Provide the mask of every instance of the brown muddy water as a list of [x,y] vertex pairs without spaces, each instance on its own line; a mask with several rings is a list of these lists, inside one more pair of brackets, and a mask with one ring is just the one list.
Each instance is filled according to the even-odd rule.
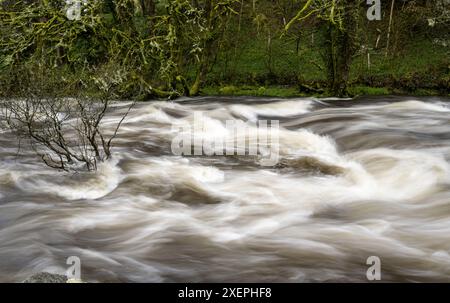
[[[0,132],[0,282],[19,282],[37,272],[66,273],[68,256],[78,256],[81,261],[81,279],[91,282],[295,282],[366,281],[367,261],[368,256],[378,256],[381,260],[382,282],[417,281],[450,281],[450,102],[444,98],[378,97],[353,100],[307,99],[219,98],[208,97],[170,102],[138,103],[127,118],[116,141],[113,160],[101,165],[97,173],[64,173],[45,167],[27,146],[22,146],[18,154],[18,142],[10,132]],[[238,119],[252,127],[258,119],[280,120],[279,142],[280,164],[274,167],[261,166],[258,157],[240,156],[173,156],[170,143],[177,133],[173,126],[192,122],[193,113],[200,111],[209,127],[204,137],[231,137],[224,126],[225,120]],[[126,103],[119,103],[105,120],[104,128],[112,127],[126,109]]]

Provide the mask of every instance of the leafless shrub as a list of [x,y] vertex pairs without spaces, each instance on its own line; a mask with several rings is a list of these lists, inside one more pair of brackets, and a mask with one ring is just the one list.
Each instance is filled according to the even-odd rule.
[[119,129],[134,103],[129,107],[127,112],[121,117],[113,129],[108,132],[102,127],[102,121],[111,106],[111,91],[108,87],[100,97],[79,96],[74,98],[67,98],[55,96],[41,96],[30,93],[20,98],[10,99],[0,101],[0,113],[3,118],[3,124],[20,138],[28,141],[33,149],[40,157],[44,163],[50,167],[67,171],[78,170],[95,171],[99,162],[103,162],[111,157],[112,142],[117,135]]

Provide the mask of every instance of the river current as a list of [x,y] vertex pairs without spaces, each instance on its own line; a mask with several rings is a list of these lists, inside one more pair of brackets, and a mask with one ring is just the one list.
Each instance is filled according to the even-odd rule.
[[[66,273],[66,258],[77,255],[81,261],[81,279],[90,282],[366,282],[367,258],[377,256],[381,262],[381,273],[383,282],[432,281],[450,282],[450,103],[448,98],[392,97],[360,98],[353,100],[202,97],[171,102],[159,101],[136,104],[125,121],[115,142],[112,159],[100,165],[97,173],[70,173],[58,171],[44,166],[28,146],[21,146],[10,132],[0,131],[0,282],[19,282],[37,272]],[[257,156],[175,156],[171,150],[171,143],[177,132],[172,126],[192,123],[195,112],[201,112],[209,129],[201,136],[234,139],[225,127],[225,120],[240,120],[252,128],[257,120],[279,120],[279,164],[272,167],[262,166]],[[103,128],[114,127],[129,104],[119,102],[105,119]]]

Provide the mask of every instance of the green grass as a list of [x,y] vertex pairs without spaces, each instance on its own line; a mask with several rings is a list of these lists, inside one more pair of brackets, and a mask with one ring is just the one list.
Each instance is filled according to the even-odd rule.
[[[298,89],[288,86],[270,86],[266,87],[262,86],[252,86],[248,85],[242,86],[236,86],[230,85],[228,86],[208,86],[202,89],[201,95],[208,96],[246,96],[269,97],[283,98],[306,97],[310,96],[317,97],[329,97],[333,95],[326,93],[313,95],[300,92]],[[413,92],[401,89],[395,89],[384,87],[353,86],[348,89],[351,96],[369,96],[398,95],[404,95],[431,96],[441,95],[438,90],[428,89],[418,89]]]
[[358,86],[354,86],[349,89],[349,93],[352,95],[356,96],[367,95],[388,95],[392,93],[392,91],[387,88],[383,87],[378,88],[378,87]]
[[203,95],[211,95],[234,96],[253,96],[276,97],[284,98],[295,97],[301,97],[306,95],[302,94],[298,89],[291,87],[287,87],[273,86],[269,87],[259,86],[261,87],[253,86],[226,86],[222,87],[208,86],[203,89],[202,92]]
[[450,49],[433,43],[429,38],[419,36],[409,42],[392,57],[386,57],[384,51],[375,51],[371,52],[371,69],[368,68],[366,55],[357,57],[354,61],[352,66],[353,76],[355,77],[361,74],[376,75],[392,75],[395,77],[400,78],[406,75],[414,73],[426,73],[429,68],[449,64]]
[[[237,48],[234,47],[228,48],[226,53],[221,52],[209,78],[216,81],[220,81],[225,78],[232,78],[236,82],[226,84],[248,84],[255,85],[268,83],[261,83],[261,79],[271,82],[270,76],[274,76],[279,79],[281,78],[286,79],[291,82],[295,82],[298,76],[307,81],[321,79],[325,79],[325,74],[317,65],[321,62],[320,51],[317,45],[310,45],[308,37],[302,38],[297,51],[296,42],[285,37],[281,37],[279,33],[272,33],[272,43],[271,50],[268,49],[268,39],[266,34],[262,33],[258,34],[251,30],[242,30],[241,34],[236,33],[235,38],[238,44]],[[281,85],[287,83],[278,83]]]
[[[213,69],[208,78],[208,86],[202,92],[206,94],[273,96],[294,96],[303,95],[296,90],[299,82],[306,84],[314,82],[322,83],[327,79],[321,58],[320,37],[316,32],[315,42],[311,44],[311,34],[306,34],[301,38],[298,51],[296,42],[287,38],[274,34],[272,38],[272,55],[267,49],[267,37],[264,33],[256,34],[254,29],[249,26],[239,34],[234,35],[238,45],[236,49],[228,48],[227,53],[220,53]],[[349,90],[351,95],[385,95],[394,93],[415,94],[436,94],[436,90],[429,88],[436,84],[442,88],[442,79],[450,79],[450,48],[433,43],[433,39],[424,35],[418,35],[402,40],[402,44],[396,45],[395,55],[385,56],[384,47],[377,50],[370,49],[372,66],[368,67],[367,53],[363,52],[354,57],[351,69],[350,80],[352,84]],[[447,95],[445,84],[441,94]],[[245,85],[251,85],[252,89],[245,89]],[[266,89],[259,89],[262,85]],[[373,40],[371,35],[368,40]]]

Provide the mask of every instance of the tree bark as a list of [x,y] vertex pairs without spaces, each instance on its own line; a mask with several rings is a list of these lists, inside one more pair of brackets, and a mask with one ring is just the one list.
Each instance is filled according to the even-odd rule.
[[386,50],[385,56],[387,57],[389,51],[390,37],[393,17],[393,13],[395,2],[395,0],[392,0],[391,5],[390,15],[389,22],[387,37],[387,41]]
[[[203,53],[200,59],[199,66],[197,72],[196,78],[189,91],[189,94],[192,96],[198,95],[203,82],[204,82],[210,66],[210,61],[214,55],[215,42],[214,38],[210,37],[204,41],[203,46]],[[207,21],[207,27],[209,31],[213,31],[213,15],[212,9],[213,11],[213,5],[212,0],[206,0],[204,4],[204,16]]]
[[358,8],[358,1],[354,0],[345,2],[345,11],[346,15],[343,26],[342,28],[331,22],[328,23],[325,51],[325,58],[328,74],[328,84],[330,92],[339,97],[346,96],[348,93],[347,88],[349,80],[352,58],[356,51],[355,42],[355,37],[357,28]]
[[156,12],[156,5],[155,0],[142,0],[142,5],[144,16],[155,16]]

